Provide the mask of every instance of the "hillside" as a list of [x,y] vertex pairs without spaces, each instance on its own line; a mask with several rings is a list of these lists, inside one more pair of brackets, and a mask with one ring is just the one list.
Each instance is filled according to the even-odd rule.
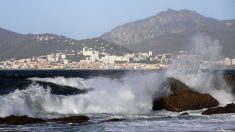
[[84,47],[92,48],[97,50],[116,55],[121,55],[127,53],[131,53],[132,51],[122,46],[116,45],[118,44],[108,42],[99,38],[95,38],[82,40],[78,40],[67,38],[63,36],[59,36],[54,34],[29,34],[25,35],[16,33],[0,28],[0,60],[2,60],[14,58],[24,58],[49,54],[53,52],[69,50],[73,50],[76,51],[80,50]]
[[211,38],[218,39],[222,47],[222,51],[225,56],[235,57],[234,48],[235,50],[235,20],[218,20],[211,18],[206,17],[201,15],[196,12],[188,10],[181,10],[177,11],[170,9],[154,16],[141,20],[125,24],[117,27],[113,29],[113,30],[102,35],[101,38],[110,42],[113,42],[129,48],[133,50],[145,51],[152,50],[154,53],[177,52],[181,50],[189,50],[190,41],[191,37],[198,33],[203,33],[211,37]]

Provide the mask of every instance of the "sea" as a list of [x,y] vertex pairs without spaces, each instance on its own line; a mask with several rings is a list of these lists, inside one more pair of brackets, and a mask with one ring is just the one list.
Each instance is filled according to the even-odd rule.
[[[141,70],[0,70],[0,117],[5,117],[11,115],[26,115],[32,117],[36,117],[45,119],[75,115],[86,115],[91,119],[87,122],[79,124],[44,123],[24,125],[0,125],[0,131],[40,131],[49,132],[54,131],[58,132],[67,131],[102,131],[110,131],[114,132],[121,131],[127,132],[164,131],[221,131],[226,132],[235,131],[235,113],[228,114],[206,115],[201,115],[202,110],[196,110],[186,111],[190,115],[179,115],[184,112],[172,112],[163,110],[157,111],[151,111],[153,96],[158,96],[154,93],[159,93],[158,88],[165,77],[165,70],[156,71],[148,70],[149,71]],[[102,122],[114,118],[122,119],[116,122]],[[223,73],[235,75],[235,70],[230,70]],[[228,96],[224,96],[220,98],[225,98]]]

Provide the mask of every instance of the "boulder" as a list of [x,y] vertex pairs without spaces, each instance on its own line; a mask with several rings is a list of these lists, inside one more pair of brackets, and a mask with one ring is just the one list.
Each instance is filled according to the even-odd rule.
[[233,113],[235,113],[235,104],[234,103],[230,103],[232,104],[229,104],[224,107],[210,108],[209,108],[201,113],[203,114],[201,115],[205,115],[218,114]]
[[47,120],[53,122],[68,123],[81,123],[86,122],[90,119],[86,116],[80,115],[76,116],[64,117],[58,118]]
[[167,80],[163,83],[162,87],[167,86],[170,88],[171,92],[169,95],[161,97],[158,97],[153,100],[153,103],[152,110],[157,111],[155,110],[160,110],[164,109],[170,111],[174,111],[179,112],[187,110],[197,110],[205,108],[215,107],[219,105],[219,102],[209,94],[206,94],[200,93],[191,89],[191,88],[182,82],[176,79],[172,78],[167,78]]
[[45,122],[45,120],[37,118],[30,117],[26,116],[18,116],[10,115],[12,116],[8,116],[4,118],[0,118],[0,124],[15,125],[23,125],[27,124],[40,123]]
[[0,118],[0,124],[13,125],[24,125],[29,124],[42,123],[51,122],[68,123],[81,123],[86,122],[90,119],[86,116],[81,116],[83,115],[76,116],[64,117],[52,119],[44,119],[29,117],[25,115],[23,116],[18,116],[10,115],[12,116],[8,116],[4,118]]

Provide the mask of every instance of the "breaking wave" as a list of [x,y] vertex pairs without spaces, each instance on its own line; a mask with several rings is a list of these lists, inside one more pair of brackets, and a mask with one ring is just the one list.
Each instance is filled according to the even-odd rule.
[[232,93],[230,88],[227,84],[224,79],[223,74],[224,67],[220,67],[220,69],[217,73],[213,73],[217,70],[216,60],[217,61],[224,57],[223,56],[221,52],[221,45],[220,45],[218,40],[212,38],[202,33],[199,33],[194,36],[190,47],[192,48],[190,52],[186,55],[180,56],[178,58],[174,59],[172,63],[169,67],[166,73],[166,76],[171,77],[173,77],[180,80],[195,90],[200,92],[203,93],[209,93],[219,101],[221,105],[225,105],[234,101],[234,96],[230,93]]
[[[94,89],[85,94],[72,95],[68,96],[60,95],[55,95],[50,93],[50,89],[46,89],[35,83],[31,84],[27,89],[23,90],[16,90],[12,93],[6,95],[0,96],[0,104],[1,108],[0,115],[2,117],[10,115],[20,115],[39,116],[45,114],[57,113],[58,114],[71,114],[94,113],[145,113],[151,111],[152,103],[152,94],[157,92],[157,88],[160,83],[163,79],[163,77],[161,74],[154,72],[155,73],[135,74],[130,74],[120,79],[114,79],[102,77],[98,77],[87,79],[75,78],[71,78],[67,79],[62,77],[52,78],[35,78],[32,80],[38,80],[42,81],[58,83],[62,85],[72,85],[78,88],[86,86],[87,87],[91,87]],[[68,83],[73,81],[73,84]],[[59,82],[60,79],[63,82]]]
[[53,83],[58,85],[67,86],[79,89],[90,89],[88,80],[86,80],[82,78],[66,78],[62,77],[48,78],[43,78],[33,77],[35,78],[30,78],[28,79],[36,82],[38,81],[41,82],[46,82]]

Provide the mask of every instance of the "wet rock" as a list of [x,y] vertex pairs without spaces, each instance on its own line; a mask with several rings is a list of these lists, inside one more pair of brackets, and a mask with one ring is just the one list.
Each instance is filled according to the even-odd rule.
[[45,120],[37,118],[34,118],[26,116],[18,116],[10,115],[12,116],[8,116],[4,118],[0,118],[0,124],[15,125],[23,125],[27,124],[40,123],[45,122]]
[[226,75],[224,78],[229,87],[230,89],[231,87],[231,92],[232,92],[234,96],[235,94],[235,75]]
[[203,114],[201,115],[205,115],[218,114],[233,113],[235,113],[235,104],[234,103],[230,103],[232,104],[229,104],[224,107],[209,108],[201,113]]
[[185,112],[180,114],[177,116],[182,116],[189,115],[189,113]]
[[8,116],[4,118],[0,118],[0,124],[13,125],[24,125],[29,124],[42,123],[51,122],[68,123],[81,123],[86,122],[90,119],[86,116],[81,116],[83,115],[76,116],[64,117],[52,119],[44,119],[36,118],[25,116],[18,116],[10,115],[12,116]]
[[53,119],[47,120],[53,122],[68,123],[81,123],[86,122],[90,119],[86,116],[81,115],[77,116],[64,117]]
[[170,111],[174,111],[179,112],[187,110],[198,110],[203,108],[207,108],[214,107],[218,106],[219,102],[209,94],[206,94],[200,93],[191,89],[191,88],[182,82],[176,79],[172,78],[167,78],[167,81],[162,84],[164,85],[168,85],[171,91],[171,92],[168,96],[164,96],[159,98],[155,98],[153,101],[153,103],[152,110],[157,111],[155,110],[160,110],[164,109]]
[[115,118],[113,118],[111,119],[106,120],[100,122],[102,123],[109,122],[114,122],[123,121],[125,119]]
[[89,90],[90,92],[91,88],[90,89],[86,89],[86,90],[76,88],[68,86],[58,85],[53,83],[47,82],[37,81],[38,84],[44,88],[46,88],[50,87],[51,89],[51,93],[53,94],[62,95],[66,95],[66,96],[71,95],[82,94],[86,94]]

